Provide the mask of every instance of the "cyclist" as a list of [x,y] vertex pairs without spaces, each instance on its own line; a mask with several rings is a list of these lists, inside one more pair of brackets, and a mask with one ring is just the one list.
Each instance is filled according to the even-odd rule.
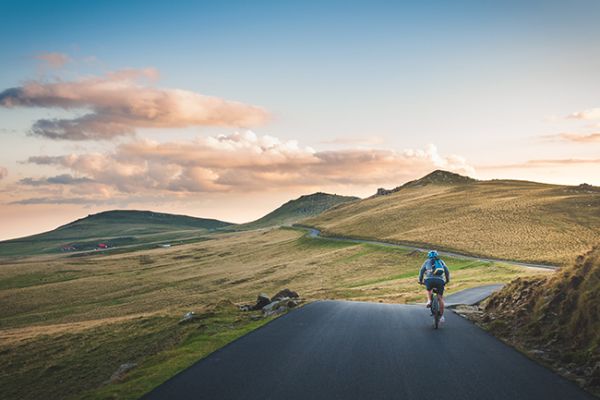
[[423,285],[423,279],[425,274],[424,282],[427,292],[427,299],[428,299],[426,307],[431,307],[432,295],[432,291],[435,287],[437,289],[440,306],[441,322],[445,322],[444,313],[444,303],[443,296],[445,284],[450,283],[450,276],[448,268],[445,264],[439,257],[437,251],[433,250],[428,252],[428,257],[423,264],[419,273],[419,283]]

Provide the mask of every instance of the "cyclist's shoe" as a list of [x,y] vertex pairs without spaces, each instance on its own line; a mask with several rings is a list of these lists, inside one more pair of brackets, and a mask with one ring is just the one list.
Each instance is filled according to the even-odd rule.
[[431,307],[431,301],[429,301],[426,303],[426,307],[429,308]]
[[440,318],[440,322],[443,322],[441,323],[445,322],[445,317],[442,315]]

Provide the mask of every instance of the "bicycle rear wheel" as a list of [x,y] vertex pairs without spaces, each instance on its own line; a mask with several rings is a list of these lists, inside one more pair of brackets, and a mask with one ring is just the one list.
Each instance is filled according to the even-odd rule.
[[433,315],[434,321],[434,329],[438,329],[439,326],[440,316],[439,300],[438,299],[437,294],[433,296],[431,307],[431,311]]

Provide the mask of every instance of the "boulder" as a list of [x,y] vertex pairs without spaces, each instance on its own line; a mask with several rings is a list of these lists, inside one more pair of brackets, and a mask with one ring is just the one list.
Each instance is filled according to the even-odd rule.
[[295,307],[299,304],[298,300],[291,299],[285,296],[284,298],[274,301],[262,308],[265,317],[266,317],[283,313],[287,311],[291,308]]
[[262,293],[258,295],[256,303],[253,307],[254,310],[259,310],[261,309],[270,303],[271,303],[271,300],[266,294]]
[[263,312],[268,313],[266,312],[270,312],[279,308],[283,305],[282,300],[275,300],[270,303],[262,308]]
[[272,300],[280,300],[286,298],[297,298],[299,297],[298,293],[290,290],[291,289],[285,288],[273,296]]

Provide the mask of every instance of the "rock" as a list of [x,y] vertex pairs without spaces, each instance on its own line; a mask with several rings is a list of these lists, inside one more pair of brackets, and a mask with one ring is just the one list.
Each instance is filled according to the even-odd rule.
[[284,298],[297,298],[299,297],[298,293],[290,290],[291,289],[286,288],[277,293],[274,297],[273,295],[272,301],[276,300],[280,300]]
[[240,307],[239,305],[239,310],[242,311],[249,311],[253,310],[254,305],[241,305]]
[[262,293],[258,295],[256,303],[253,307],[254,310],[259,310],[270,303],[271,303],[271,300],[266,294]]
[[129,371],[137,366],[137,364],[135,363],[127,363],[120,365],[118,369],[112,374],[110,378],[110,382],[113,383],[120,382],[124,380],[125,376]]
[[193,321],[196,317],[196,314],[193,312],[187,312],[179,322],[180,324],[189,322]]
[[286,306],[285,303],[286,300],[290,300],[288,298],[284,298],[284,299],[274,301],[270,303],[262,308],[263,312],[269,312],[279,308],[283,306],[284,307]]

